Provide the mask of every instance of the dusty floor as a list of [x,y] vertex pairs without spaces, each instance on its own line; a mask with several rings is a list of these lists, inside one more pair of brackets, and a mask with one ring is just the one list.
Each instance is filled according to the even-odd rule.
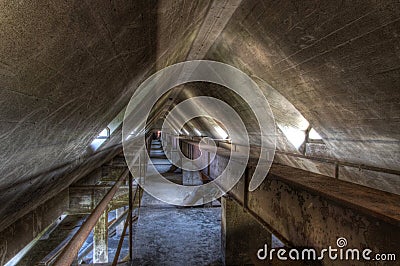
[[[142,199],[142,207],[137,225],[134,243],[134,258],[133,265],[222,265],[221,254],[221,207],[193,207],[189,208],[170,205],[162,202],[145,193]],[[151,154],[153,163],[157,164],[158,170],[162,173],[168,170],[170,166],[169,162],[163,155],[159,143],[153,142]],[[182,182],[182,173],[169,174],[167,178]]]
[[[134,259],[132,265],[223,265],[221,257],[221,209],[218,203],[206,205],[211,207],[197,207],[189,208],[170,205],[162,202],[158,200],[146,193],[143,194],[139,218],[134,225]],[[183,181],[182,172],[178,170],[173,173],[167,173],[171,166],[170,162],[166,158],[159,142],[153,142],[152,149],[150,155],[158,171],[171,181],[182,184]],[[120,238],[116,233],[109,237],[109,261],[112,262]],[[120,260],[128,254],[128,235],[126,235],[121,251]],[[92,263],[92,251],[85,258],[86,263]],[[109,215],[109,220],[112,220],[115,215],[112,211]],[[92,242],[92,234],[88,239],[86,245]]]
[[[183,207],[167,204],[156,199],[145,192],[142,198],[138,221],[134,225],[134,259],[132,265],[222,265],[221,240],[221,208],[219,202],[197,207]],[[38,243],[18,265],[33,265],[42,259],[61,242],[71,238],[84,220],[84,216],[69,216],[43,241],[38,241]],[[170,180],[176,183],[183,184],[189,183],[193,185],[201,184],[201,177],[178,170],[174,172],[169,172],[171,165],[164,155],[160,143],[156,142],[152,146],[151,154],[152,161],[156,166],[157,170]],[[84,264],[93,263],[93,254],[92,249],[93,233],[91,233],[79,252],[79,256]],[[109,249],[109,262],[113,261],[120,237],[113,229],[108,239]],[[120,261],[128,255],[128,233],[126,233],[121,251]],[[115,211],[110,211],[109,222],[115,218]],[[133,214],[137,214],[137,209]]]
[[220,208],[216,207],[210,208],[181,208],[158,205],[149,205],[142,208],[135,237],[134,258],[134,265],[222,265],[221,260],[220,235]]

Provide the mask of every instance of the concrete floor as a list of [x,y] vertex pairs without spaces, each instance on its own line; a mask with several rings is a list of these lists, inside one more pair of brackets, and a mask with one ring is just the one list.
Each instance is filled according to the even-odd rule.
[[[198,207],[190,208],[175,206],[164,203],[145,193],[142,199],[142,203],[134,241],[134,260],[132,265],[223,265],[221,258],[221,209],[219,206],[215,207]],[[160,173],[165,173],[170,167],[169,161],[165,157],[162,152],[159,142],[154,141],[150,155]],[[174,173],[168,173],[167,178],[178,182],[182,182],[182,172],[176,172]]]
[[[167,204],[144,192],[142,199],[138,222],[134,222],[134,259],[132,265],[222,265],[221,240],[221,208],[219,202],[214,202],[205,206],[195,207],[184,207]],[[40,261],[64,239],[73,235],[84,220],[84,216],[67,216],[45,241],[39,241],[20,262],[19,265],[31,265]],[[150,156],[157,169],[164,177],[178,184],[191,185],[201,184],[200,176],[192,174],[186,171],[177,170],[173,173],[169,172],[171,165],[164,155],[160,142],[154,141],[152,147]],[[108,237],[109,251],[109,262],[113,261],[120,237],[115,231]],[[89,251],[83,259],[84,264],[91,264],[93,256],[92,249],[93,233],[91,233],[80,251],[80,255],[88,247]],[[127,256],[129,251],[128,232],[125,236],[119,259],[121,260]],[[113,210],[109,215],[109,221],[116,217]],[[133,213],[137,215],[137,210]]]
[[[139,218],[138,222],[134,224],[134,260],[132,265],[223,265],[221,258],[221,209],[219,203],[210,204],[206,207],[185,208],[164,203],[146,193],[143,194]],[[188,178],[188,173],[178,170],[172,173],[167,172],[171,166],[170,162],[166,158],[164,154],[160,143],[156,140],[151,147],[150,156],[158,171],[171,181],[181,184],[190,182],[197,185],[201,180],[193,180],[193,175]],[[109,236],[109,262],[113,260],[120,236],[114,234]],[[128,254],[128,233],[125,237],[120,256],[120,260]],[[85,258],[85,263],[92,263],[92,251]],[[92,242],[93,236],[91,233],[83,248]],[[114,212],[109,212],[109,220],[113,220]]]

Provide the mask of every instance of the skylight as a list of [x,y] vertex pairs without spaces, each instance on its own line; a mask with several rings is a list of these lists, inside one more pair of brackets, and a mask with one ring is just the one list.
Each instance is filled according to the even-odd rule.
[[108,138],[110,135],[110,129],[108,127],[104,129],[99,133],[100,134],[96,137],[99,139],[104,138]]
[[200,131],[196,128],[193,128],[193,130],[196,134],[197,136],[201,136],[201,135]]
[[103,129],[98,136],[94,139],[90,145],[94,150],[97,150],[108,138],[105,134],[104,136],[104,131],[108,129],[106,128],[107,129]]
[[91,143],[90,146],[92,149],[96,151],[106,140],[110,138],[111,134],[121,125],[124,117],[125,109],[124,107],[118,114],[107,126],[107,127],[103,129]]
[[219,126],[217,125],[215,126],[214,127],[214,128],[222,139],[227,139],[229,135],[228,135],[226,131]]
[[291,126],[287,126],[279,125],[278,123],[278,126],[281,130],[292,145],[297,149],[304,143],[305,139],[305,131],[299,129]]
[[309,130],[309,134],[308,136],[310,140],[322,140],[322,137],[317,133],[319,132],[316,132],[314,128],[311,128],[310,132]]

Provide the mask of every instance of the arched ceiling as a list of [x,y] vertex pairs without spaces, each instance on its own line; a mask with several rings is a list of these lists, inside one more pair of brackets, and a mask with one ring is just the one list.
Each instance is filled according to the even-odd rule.
[[[0,2],[0,133],[2,144],[0,148],[0,201],[1,229],[14,220],[72,183],[78,176],[65,177],[82,162],[94,156],[86,149],[94,138],[126,105],[138,84],[158,69],[184,60],[204,58],[228,63],[247,73],[258,84],[269,101],[277,122],[283,127],[302,128],[307,122],[321,134],[325,146],[314,155],[399,171],[400,147],[400,83],[400,4],[396,1],[234,1],[110,1],[53,1],[46,3],[39,1],[24,1],[16,3]],[[230,92],[222,93],[209,85],[205,87],[187,86],[165,97],[154,114],[161,115],[175,104],[189,97],[204,94],[221,98],[234,106],[243,107],[240,100]],[[400,181],[397,175],[363,171],[342,167],[343,179],[400,194]],[[332,166],[279,154],[275,157],[277,162],[332,176]],[[278,151],[301,154],[290,142],[282,131],[278,131]],[[201,120],[196,123],[200,130],[211,134],[209,121]],[[242,114],[248,121],[252,121],[249,109],[242,108]],[[121,141],[117,130],[111,141],[115,144]],[[84,167],[88,171],[97,164],[92,162]]]
[[[400,108],[399,102],[400,52],[399,30],[400,20],[399,2],[391,1],[380,2],[368,1],[363,2],[345,1],[339,3],[287,1],[282,2],[244,1],[232,18],[207,55],[207,58],[228,63],[239,68],[249,74],[263,88],[268,98],[273,99],[273,93],[278,93],[288,100],[322,136],[327,148],[326,156],[357,163],[399,170],[400,148],[399,118]],[[370,173],[357,174],[347,168],[343,172],[348,171],[347,180],[397,193],[400,191],[398,176]],[[282,109],[275,110],[275,117],[281,117],[285,114]],[[311,165],[300,165],[296,165],[311,169]],[[287,160],[282,160],[287,164],[295,164]],[[263,83],[271,84],[272,90]]]

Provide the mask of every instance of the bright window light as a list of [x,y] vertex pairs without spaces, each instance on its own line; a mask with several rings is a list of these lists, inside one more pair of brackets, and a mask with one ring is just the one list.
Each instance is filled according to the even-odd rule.
[[322,140],[322,137],[317,133],[319,132],[316,132],[314,128],[311,128],[310,132],[309,130],[309,139],[314,140]]
[[101,131],[98,136],[94,139],[90,145],[90,146],[93,150],[97,150],[106,140],[110,138],[111,134],[121,125],[124,117],[125,112],[125,108],[123,108],[112,121],[108,124],[106,128]]
[[132,138],[133,137],[135,137],[139,135],[137,131],[137,128],[134,129],[130,132],[126,138],[126,140],[128,140]]
[[107,128],[103,129],[100,133],[97,138],[108,138],[109,136],[109,130],[110,129]]
[[201,136],[201,134],[199,130],[195,128],[193,129],[197,136]]
[[103,129],[99,134],[92,142],[90,145],[91,146],[93,150],[97,150],[110,136],[110,130],[107,126],[107,128]]
[[109,139],[111,135],[122,123],[124,117],[125,109],[124,107],[117,115],[107,126],[107,127],[100,132],[95,139],[91,142],[90,147],[95,151],[108,139]]
[[214,126],[214,128],[222,139],[227,139],[228,137],[228,135],[226,131],[221,128],[221,127],[217,125],[218,126]]
[[189,132],[185,129],[183,129],[183,132],[186,134],[184,135],[189,135]]
[[278,124],[278,126],[281,130],[292,145],[297,149],[302,145],[305,140],[305,131],[299,129],[294,127],[288,126],[283,126]]
[[107,139],[101,139],[95,138],[97,139],[94,139],[90,145],[93,149],[93,150],[97,150],[106,140]]

